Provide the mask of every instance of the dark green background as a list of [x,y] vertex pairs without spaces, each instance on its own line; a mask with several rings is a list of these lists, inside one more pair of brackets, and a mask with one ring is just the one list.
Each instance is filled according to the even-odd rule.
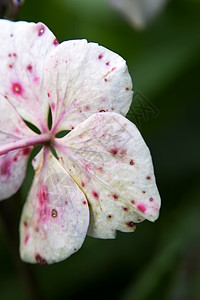
[[[161,216],[155,224],[146,221],[138,225],[135,233],[129,234],[118,232],[116,240],[103,240],[87,237],[81,250],[63,262],[49,266],[40,266],[24,264],[18,260],[18,252],[13,245],[18,243],[18,226],[21,210],[32,174],[31,169],[23,186],[18,195],[0,204],[7,218],[7,232],[4,222],[0,223],[0,299],[84,299],[112,299],[133,300],[150,299],[195,300],[200,299],[200,152],[200,116],[200,1],[170,1],[165,10],[143,31],[135,30],[103,0],[27,0],[21,10],[19,20],[42,21],[51,29],[60,41],[77,38],[85,38],[90,41],[95,41],[118,53],[126,59],[134,84],[134,89],[140,97],[141,93],[155,109],[157,113],[155,118],[151,113],[140,119],[139,128],[152,153],[157,181],[162,200]],[[135,122],[134,103],[128,116]]]

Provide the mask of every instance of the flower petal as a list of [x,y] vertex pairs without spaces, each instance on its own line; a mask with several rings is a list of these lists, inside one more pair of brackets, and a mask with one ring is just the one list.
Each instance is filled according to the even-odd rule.
[[140,28],[144,28],[163,8],[167,1],[168,0],[155,0],[151,1],[147,0],[108,0],[112,6],[116,9],[128,19],[133,26]]
[[47,126],[48,108],[48,98],[43,87],[43,75],[45,59],[48,54],[56,45],[54,36],[48,28],[44,24],[40,23],[37,24],[20,21],[21,22],[13,22],[6,20],[0,20],[0,62],[1,66],[0,71],[0,94],[7,97],[10,103],[15,106],[21,117],[32,123],[40,128],[40,130],[44,130]]
[[36,173],[30,193],[24,207],[21,219],[20,226],[21,239],[20,242],[20,251],[22,259],[27,262],[33,263],[48,264],[60,261],[66,258],[78,250],[81,246],[85,238],[87,232],[89,221],[89,211],[87,202],[84,195],[73,180],[61,166],[49,150],[45,148],[44,152],[43,149],[34,160],[34,166]]
[[62,130],[70,130],[72,129],[91,115],[100,111],[113,111],[124,115],[128,112],[132,99],[132,84],[130,76],[128,72],[126,64],[123,58],[107,49],[94,43],[89,43],[85,40],[75,40],[64,42],[58,46],[51,54],[46,64],[45,73],[45,78],[47,93],[49,97],[53,118],[53,131],[58,132]]
[[[25,176],[27,163],[32,147],[26,147],[26,148],[15,150],[1,156],[0,157],[0,200],[6,199],[12,195],[18,190],[22,183]],[[13,107],[8,103],[6,99],[0,97],[0,110],[1,114],[0,121],[0,146],[6,145],[7,143],[19,141],[21,139],[31,136],[35,136],[35,133],[30,130],[19,116]]]
[[91,211],[91,221],[89,229],[89,234],[96,237],[107,238],[111,238],[115,236],[115,231],[118,230],[127,232],[135,230],[135,224],[146,219],[153,221],[157,219],[160,206],[160,197],[156,186],[152,162],[149,150],[146,145],[135,125],[121,115],[107,112],[109,113],[99,113],[90,117],[62,139],[58,139],[55,143],[56,150],[62,164],[85,193],[89,202]]

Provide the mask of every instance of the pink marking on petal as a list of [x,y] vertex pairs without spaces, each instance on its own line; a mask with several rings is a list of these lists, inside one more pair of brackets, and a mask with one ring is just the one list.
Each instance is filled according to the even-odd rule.
[[108,62],[110,61],[106,62],[106,65],[109,66],[110,62]]
[[0,167],[0,173],[1,175],[6,177],[10,176],[11,161],[4,159]]
[[24,244],[26,245],[30,237],[31,236],[27,235],[26,236],[24,240]]
[[33,79],[33,80],[37,85],[39,82],[39,77],[35,76]]
[[131,159],[129,163],[130,165],[134,165],[134,161]]
[[35,257],[36,262],[40,264],[41,265],[46,265],[47,263],[45,259],[41,257],[41,255],[40,254],[36,254]]
[[132,222],[127,222],[127,224],[126,222],[127,226],[132,228],[136,225]]
[[83,182],[81,182],[82,187],[86,186],[85,185],[85,183]]
[[150,199],[149,197],[149,201],[152,202],[155,200],[151,197]]
[[118,150],[115,146],[113,149],[112,147],[109,151],[113,156],[117,154],[118,152]]
[[124,88],[128,91],[129,89],[130,91],[129,87]]
[[12,69],[13,68],[13,64],[9,64],[9,68]]
[[23,222],[24,226],[24,227],[28,227],[28,224],[26,220]]
[[142,204],[139,204],[138,206],[137,204],[137,208],[140,212],[144,213],[146,211],[146,207]]
[[90,109],[90,106],[88,105],[87,105],[83,108],[87,111],[91,110]]
[[50,97],[51,96],[49,92],[48,91],[47,95],[49,99]]
[[55,111],[55,108],[56,106],[54,102],[52,104],[51,102],[51,107],[52,111]]
[[119,198],[118,195],[114,194],[112,195],[115,201],[116,200]]
[[12,85],[12,90],[14,94],[18,95],[22,95],[23,93],[23,89],[20,83],[16,82],[15,81]]
[[49,197],[48,186],[46,185],[42,185],[40,188],[38,195],[38,198],[41,205],[45,204],[44,203],[44,202],[48,202],[49,201]]
[[53,44],[56,46],[59,44],[58,40],[56,38],[53,40]]
[[18,157],[16,155],[13,159],[14,162],[17,162],[18,161]]
[[147,180],[151,180],[151,177],[149,176],[146,177]]
[[25,156],[29,154],[31,150],[29,147],[27,147],[22,150],[22,155],[26,155]]
[[11,57],[13,55],[10,53],[9,52],[8,57]]
[[128,211],[128,207],[123,207],[124,212],[125,211]]
[[98,199],[99,197],[98,193],[95,191],[92,192],[92,193],[95,198]]
[[135,200],[131,200],[131,203],[134,204],[135,204]]
[[123,156],[127,154],[127,151],[124,149],[122,149],[120,153],[122,156],[123,154]]
[[17,54],[15,53],[13,53],[13,57],[17,57]]
[[43,35],[45,31],[45,27],[42,25],[40,25],[38,29],[38,36],[42,36]]
[[85,205],[88,203],[85,201],[81,202]]
[[33,67],[32,66],[30,63],[29,65],[27,65],[26,69],[30,72],[31,72]]
[[103,58],[103,54],[100,54],[98,57],[98,59],[102,59]]

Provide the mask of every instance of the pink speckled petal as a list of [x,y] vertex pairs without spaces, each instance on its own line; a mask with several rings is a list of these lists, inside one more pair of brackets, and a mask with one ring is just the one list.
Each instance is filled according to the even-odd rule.
[[160,199],[155,180],[151,156],[149,150],[135,125],[119,114],[106,112],[108,113],[99,113],[90,117],[67,135],[63,138],[58,140],[56,146],[57,153],[64,167],[78,184],[86,195],[90,205],[91,221],[89,229],[89,235],[102,238],[114,238],[116,230],[127,232],[135,230],[135,224],[147,219],[154,222],[158,217],[160,205]]
[[122,57],[107,49],[94,43],[89,43],[85,40],[76,40],[64,42],[58,46],[51,54],[46,64],[45,73],[45,78],[47,93],[49,97],[53,118],[53,130],[57,132],[64,130],[70,130],[93,114],[102,111],[113,111],[124,115],[128,112],[132,99],[132,84],[130,76],[127,69],[126,63]]
[[36,172],[32,187],[29,194],[28,199],[24,207],[20,224],[20,249],[21,257],[25,262],[44,264],[49,264],[63,260],[78,250],[81,246],[85,238],[87,232],[89,221],[89,208],[85,196],[74,181],[67,173],[48,149],[45,149],[40,152],[34,160],[34,168]]
[[[7,154],[0,156],[0,200],[6,199],[12,195],[18,190],[21,185],[25,175],[27,163],[32,148],[28,147],[21,149],[12,151]],[[36,134],[30,130],[19,116],[13,107],[5,99],[0,96],[0,146],[5,145],[8,143],[13,142],[20,141],[20,139],[31,136],[35,136]]]
[[0,20],[0,66],[0,95],[6,96],[11,104],[15,106],[21,117],[37,126],[43,131],[47,127],[48,107],[48,98],[43,87],[43,75],[45,59],[52,50],[56,47],[55,38],[51,32],[44,24],[40,23],[37,24],[20,21],[21,22],[13,22],[6,20]]

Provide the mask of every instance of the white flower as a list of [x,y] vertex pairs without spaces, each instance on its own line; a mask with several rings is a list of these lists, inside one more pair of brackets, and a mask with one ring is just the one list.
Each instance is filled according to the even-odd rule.
[[[147,219],[153,221],[157,219],[160,206],[160,197],[156,186],[150,153],[137,128],[123,116],[128,112],[132,98],[132,83],[124,60],[116,54],[99,45],[82,40],[67,41],[59,45],[55,37],[43,23],[12,22],[4,20],[0,20],[0,151],[0,199],[6,199],[15,193],[21,185],[25,175],[28,158],[34,146],[41,144],[43,148],[33,160],[35,175],[29,194],[22,213],[20,225],[20,254],[24,261],[41,264],[58,262],[68,257],[80,248],[87,234],[102,238],[114,238],[117,230],[128,232],[135,231],[135,224]],[[42,134],[37,134],[28,128],[24,120],[30,122],[40,130]],[[72,131],[62,138],[56,138],[57,134],[64,130]],[[48,127],[49,107],[52,114],[52,128]],[[51,152],[52,146],[56,152],[56,156]]]

